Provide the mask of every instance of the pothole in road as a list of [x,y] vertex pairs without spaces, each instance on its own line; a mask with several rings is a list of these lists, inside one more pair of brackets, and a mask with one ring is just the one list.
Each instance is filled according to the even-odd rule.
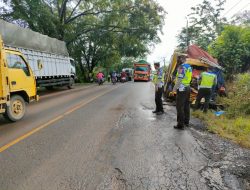
[[121,104],[117,106],[110,109],[112,111],[121,111],[125,109],[123,105],[122,106]]
[[106,176],[103,183],[98,186],[97,189],[98,190],[126,190],[126,181],[124,177],[123,173],[119,168],[115,168],[111,170],[110,170]]
[[149,121],[156,121],[157,119],[155,115],[153,115],[152,111],[155,109],[152,105],[151,103],[141,103],[140,111],[142,111],[141,114],[143,114],[142,118],[144,118]]
[[152,121],[156,121],[156,117],[148,117],[147,120]]
[[117,121],[114,129],[120,129],[125,127],[126,126],[133,126],[133,118],[130,112],[123,112],[120,116],[118,121]]

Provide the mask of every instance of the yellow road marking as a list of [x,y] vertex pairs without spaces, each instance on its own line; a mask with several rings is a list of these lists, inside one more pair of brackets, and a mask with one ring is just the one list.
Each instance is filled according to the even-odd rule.
[[35,133],[39,131],[44,128],[45,128],[61,119],[65,116],[68,115],[73,112],[81,108],[97,99],[102,96],[114,90],[121,86],[117,86],[117,87],[110,89],[112,90],[105,91],[105,92],[98,95],[86,101],[84,101],[70,109],[62,114],[40,126],[19,137],[12,141],[1,147],[0,148],[0,153],[4,151],[14,145],[30,136]]
[[0,148],[0,153],[7,149],[16,144],[22,140],[30,136],[40,130],[57,121],[63,117],[64,116],[59,116],[42,125],[34,129],[27,133],[22,136],[21,136],[9,143],[5,145]]

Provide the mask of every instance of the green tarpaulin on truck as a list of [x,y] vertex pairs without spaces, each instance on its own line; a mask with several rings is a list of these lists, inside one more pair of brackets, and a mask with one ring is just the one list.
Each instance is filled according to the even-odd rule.
[[148,62],[144,60],[141,60],[136,63],[143,64],[150,64]]
[[0,33],[2,36],[4,43],[6,46],[15,47],[19,47],[23,48],[28,49],[55,54],[66,56],[69,56],[66,46],[65,42],[52,38],[49,37],[33,31],[29,29],[20,27],[16,25],[9,23],[1,19],[0,20]]

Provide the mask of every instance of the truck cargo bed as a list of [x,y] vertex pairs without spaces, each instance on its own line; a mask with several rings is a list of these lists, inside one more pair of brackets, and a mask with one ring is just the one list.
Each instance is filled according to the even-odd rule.
[[[44,78],[61,77],[61,76],[70,77],[72,73],[71,72],[71,67],[70,58],[59,55],[52,54],[44,52],[40,52],[33,50],[29,50],[22,48],[18,48],[7,46],[8,48],[17,50],[18,51],[22,52],[30,65],[31,68],[36,78],[40,78],[40,79]],[[42,62],[43,67],[40,71],[38,67],[38,62]]]

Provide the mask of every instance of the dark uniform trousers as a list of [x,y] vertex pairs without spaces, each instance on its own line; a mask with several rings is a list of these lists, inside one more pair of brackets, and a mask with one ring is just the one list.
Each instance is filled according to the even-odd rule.
[[185,89],[186,90],[182,91],[177,90],[176,102],[177,116],[177,126],[182,127],[184,127],[185,123],[187,125],[189,124],[190,116],[190,87],[185,87]]
[[195,109],[199,109],[201,107],[201,103],[200,102],[203,97],[205,98],[204,109],[203,111],[206,112],[207,112],[207,111],[209,107],[209,103],[212,93],[212,89],[210,88],[200,88],[198,92],[198,94],[196,98],[195,107]]
[[155,96],[156,110],[158,112],[163,111],[163,107],[162,98],[163,88],[157,88],[159,89],[155,92]]

